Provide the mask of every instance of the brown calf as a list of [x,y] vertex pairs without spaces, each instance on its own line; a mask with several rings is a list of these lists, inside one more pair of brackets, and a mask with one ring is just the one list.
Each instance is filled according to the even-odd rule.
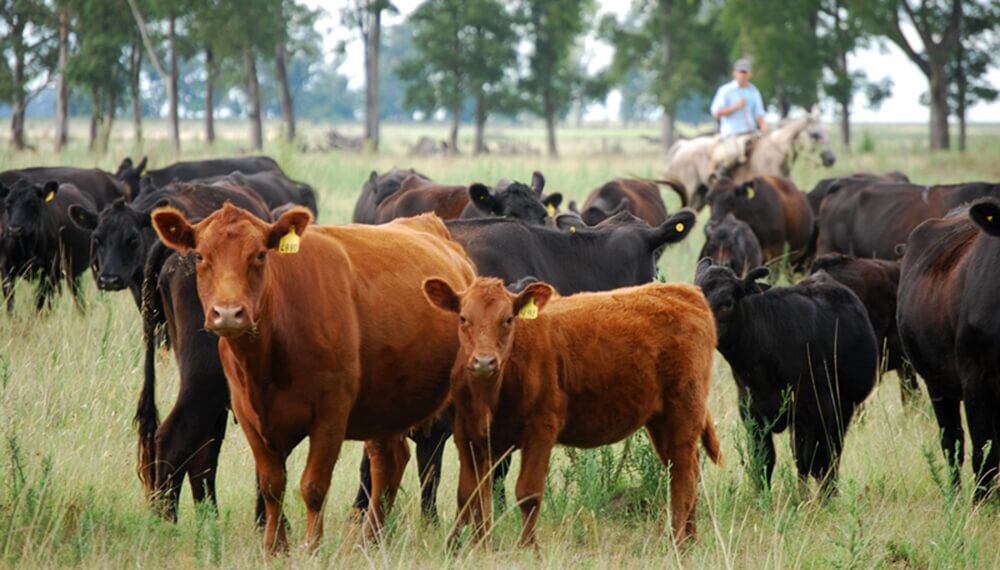
[[654,227],[663,223],[667,217],[667,208],[660,194],[659,184],[666,185],[679,195],[682,207],[687,206],[687,192],[681,184],[668,180],[660,181],[640,179],[628,179],[616,178],[593,190],[584,202],[581,215],[587,225],[596,225],[616,212],[622,205],[634,215]]
[[322,533],[322,508],[343,439],[365,440],[373,472],[372,501],[364,526],[365,539],[374,538],[398,489],[409,452],[400,434],[440,412],[448,393],[448,373],[458,346],[453,321],[422,300],[421,285],[429,275],[442,275],[464,286],[475,276],[471,264],[437,217],[422,216],[381,226],[308,226],[312,215],[304,208],[292,208],[271,225],[234,206],[228,205],[192,227],[180,212],[171,208],[156,209],[152,223],[166,246],[195,256],[198,294],[205,311],[205,327],[219,336],[219,353],[230,389],[232,409],[252,448],[266,510],[265,549],[284,549],[286,540],[281,511],[286,481],[285,458],[306,437],[311,441],[300,488],[308,511],[306,545],[315,548]]
[[461,466],[458,495],[459,514],[452,540],[471,517],[477,541],[489,533],[491,521],[491,467],[511,449],[521,449],[521,468],[515,492],[523,517],[521,544],[532,544],[549,462],[554,444],[588,448],[617,443],[645,425],[657,454],[670,471],[673,533],[678,542],[693,534],[699,465],[697,444],[700,439],[713,462],[720,459],[719,445],[707,405],[716,333],[712,314],[701,291],[689,285],[652,284],[606,292],[557,297],[549,284],[535,282],[516,295],[509,293],[498,278],[478,278],[470,288],[458,294],[445,279],[428,279],[423,285],[428,301],[445,311],[458,314],[460,347],[452,372],[451,395],[455,409],[454,434]]

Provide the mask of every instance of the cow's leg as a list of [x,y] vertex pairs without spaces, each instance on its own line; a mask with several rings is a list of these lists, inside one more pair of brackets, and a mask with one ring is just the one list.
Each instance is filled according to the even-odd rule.
[[15,282],[13,274],[5,271],[2,281],[2,287],[6,308],[7,314],[13,314],[15,306],[14,291]]
[[935,394],[931,389],[932,383],[928,382],[928,390],[939,427],[941,431],[940,440],[943,452],[950,471],[951,481],[956,488],[960,485],[961,467],[964,461],[964,431],[962,427],[960,409],[961,400]]
[[409,459],[409,450],[406,438],[399,436],[391,436],[387,438],[366,441],[365,446],[371,461],[372,483],[372,492],[369,509],[366,515],[363,530],[363,538],[365,542],[378,541],[386,515],[392,505],[401,483],[406,464]]
[[919,401],[921,392],[916,373],[912,366],[909,362],[904,361],[897,370],[897,374],[899,377],[900,384],[901,400],[904,410],[911,410]]
[[210,431],[204,439],[205,443],[199,447],[189,462],[188,475],[194,501],[198,504],[208,499],[213,510],[217,512],[216,477],[218,466],[218,459],[225,435],[228,412],[224,407],[215,425],[210,427]]
[[359,523],[363,521],[365,514],[369,507],[371,490],[371,466],[369,457],[366,450],[362,449],[362,458],[359,469],[359,487],[349,516],[351,520]]
[[504,512],[506,505],[505,481],[511,467],[513,450],[511,449],[502,455],[501,459],[496,463],[493,469],[493,481],[494,505],[500,513]]
[[978,501],[985,500],[991,491],[996,480],[1000,466],[1000,444],[995,417],[1000,409],[1000,401],[994,396],[993,389],[986,374],[975,373],[967,375],[964,402],[972,447],[973,470],[976,475],[974,498]]
[[703,422],[680,422],[678,418],[704,417],[697,414],[689,416],[679,415],[673,410],[668,410],[665,414],[651,419],[646,426],[653,447],[670,476],[671,517],[674,540],[679,543],[696,535],[696,516],[697,486],[700,468],[697,446],[703,429]]
[[773,436],[769,427],[770,422],[752,411],[745,405],[740,405],[740,411],[747,434],[748,459],[750,464],[750,474],[753,482],[759,490],[769,489],[772,475],[776,461],[776,454],[773,441]]
[[[540,429],[526,434],[523,439],[524,444],[521,450],[521,467],[515,491],[516,498],[522,513],[522,531],[520,537],[520,546],[536,546],[535,530],[544,492],[544,486],[550,459],[556,436],[555,430]],[[491,485],[484,487],[488,489]]]
[[434,421],[428,434],[419,429],[410,436],[415,440],[418,470],[421,483],[421,508],[424,519],[436,523],[437,517],[436,497],[441,476],[442,463],[445,445],[452,432],[451,417],[442,417]]
[[283,520],[282,508],[287,478],[285,463],[287,454],[267,447],[262,438],[252,430],[244,428],[244,432],[249,440],[254,456],[260,490],[264,500],[266,519],[263,542],[264,549],[269,553],[273,553],[287,550],[286,526]]
[[[307,524],[305,544],[306,548],[311,551],[316,549],[322,536],[323,528],[322,511],[331,480],[332,472],[337,460],[346,433],[348,413],[346,409],[340,410],[333,409],[326,421],[318,426],[309,436],[309,451],[300,485],[301,492],[307,509]],[[341,418],[335,422],[333,418]]]

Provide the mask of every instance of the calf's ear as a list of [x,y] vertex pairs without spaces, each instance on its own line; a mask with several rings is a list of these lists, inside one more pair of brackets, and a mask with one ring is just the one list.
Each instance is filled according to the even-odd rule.
[[549,284],[542,282],[535,282],[527,286],[519,294],[515,296],[513,302],[514,314],[529,320],[537,317],[537,315],[554,295],[555,291]]
[[290,209],[283,213],[270,227],[266,241],[266,244],[269,249],[277,248],[282,238],[292,232],[299,237],[303,235],[312,219],[312,213],[305,207],[298,206]]
[[195,233],[194,229],[188,222],[180,211],[172,207],[161,207],[154,210],[151,215],[153,228],[163,243],[169,247],[183,254],[187,253],[196,247]]
[[766,267],[760,266],[749,271],[743,281],[745,294],[763,293],[772,287],[768,284],[764,283],[757,283],[757,279],[763,279],[769,275],[769,271]]
[[140,175],[145,175],[147,166],[148,157],[144,155],[142,159],[135,169],[139,171]]
[[996,236],[1000,236],[1000,204],[992,201],[985,201],[974,204],[970,209],[969,212],[970,217],[982,230],[991,235]]
[[68,209],[68,213],[73,224],[80,229],[89,232],[93,231],[97,226],[98,219],[96,214],[84,206],[77,204],[73,204]]
[[470,185],[468,190],[470,198],[476,208],[486,213],[499,215],[501,211],[499,202],[487,186],[481,183],[475,183]]
[[460,301],[459,297],[447,282],[438,278],[428,278],[423,283],[423,291],[425,297],[431,305],[448,312],[460,313]]
[[5,199],[11,190],[6,186],[1,183],[0,184],[0,199]]
[[677,242],[683,240],[695,225],[696,216],[692,210],[686,209],[682,209],[671,216],[662,224],[655,228],[650,229],[650,249],[654,250],[664,245]]
[[59,182],[54,180],[50,180],[44,184],[41,190],[41,194],[42,199],[46,202],[51,202],[55,198],[57,193],[59,190]]
[[[532,188],[540,197],[544,188],[546,181],[543,174],[539,171],[534,171],[532,177]],[[555,204],[557,206],[559,205]]]
[[563,200],[563,197],[561,193],[552,193],[543,198],[542,202],[546,207],[547,209],[551,208],[552,209],[558,208],[561,204]]

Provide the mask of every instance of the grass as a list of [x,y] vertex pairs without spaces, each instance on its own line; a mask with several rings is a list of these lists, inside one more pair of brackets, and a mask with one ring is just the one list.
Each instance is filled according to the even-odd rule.
[[[840,496],[824,503],[801,491],[795,476],[786,433],[777,438],[778,462],[771,491],[755,492],[741,453],[746,447],[729,366],[717,357],[711,403],[726,459],[724,468],[705,463],[699,496],[699,540],[678,550],[669,538],[669,517],[657,506],[666,496],[666,481],[642,433],[634,437],[623,462],[623,445],[589,451],[557,450],[539,525],[539,552],[516,549],[520,515],[514,508],[499,517],[491,547],[448,553],[444,541],[455,514],[456,457],[449,444],[440,496],[441,526],[421,523],[415,469],[408,470],[386,542],[367,551],[356,546],[345,520],[356,488],[360,443],[347,443],[336,468],[326,510],[327,531],[321,547],[313,557],[295,548],[287,558],[267,559],[253,525],[253,460],[240,429],[231,423],[219,466],[219,515],[195,509],[185,488],[178,525],[162,522],[150,514],[134,471],[135,438],[130,422],[142,377],[141,326],[129,295],[98,293],[90,278],[85,279],[86,314],[80,313],[62,296],[50,314],[36,317],[30,305],[31,289],[21,283],[14,317],[0,316],[0,565],[14,567],[328,567],[332,565],[395,567],[642,567],[739,568],[813,567],[976,568],[1000,567],[1000,523],[995,503],[973,508],[969,495],[971,472],[966,465],[963,490],[954,494],[946,485],[936,426],[926,395],[913,410],[901,409],[897,379],[891,375],[878,386],[851,427],[842,464]],[[527,179],[534,168],[545,172],[549,186],[579,200],[602,181],[623,174],[656,175],[661,170],[656,151],[634,135],[655,133],[655,128],[565,130],[560,133],[566,158],[510,157],[409,159],[403,149],[425,130],[441,135],[441,127],[386,127],[384,134],[389,154],[377,156],[301,152],[291,145],[271,143],[266,150],[292,175],[318,188],[322,223],[348,222],[359,187],[371,169],[413,165],[439,180],[462,182],[509,177]],[[1000,129],[983,127],[973,130],[968,154],[927,155],[924,131],[905,127],[858,127],[854,135],[869,151],[845,155],[831,172],[800,162],[792,178],[804,189],[831,173],[899,169],[921,183],[1000,178],[1000,145],[992,142]],[[173,159],[162,137],[137,148],[125,133],[113,139],[111,154],[90,156],[76,139],[61,156],[52,156],[47,124],[31,123],[28,137],[39,145],[38,152],[17,154],[0,146],[0,169],[35,164],[97,165],[112,170],[123,155],[149,153],[153,165]],[[664,255],[661,270],[668,281],[691,281],[702,237],[698,231]],[[302,445],[290,458],[289,514],[293,544],[302,539],[306,514],[296,486],[306,456]],[[184,141],[185,157],[220,155],[240,150],[244,125],[224,124],[223,139],[212,150],[193,139]],[[177,376],[171,354],[158,357],[158,404],[164,416],[176,398]],[[542,147],[543,130],[536,128],[497,127],[503,135]],[[318,140],[324,126],[305,125],[305,137]],[[162,136],[163,124],[147,124],[147,136]],[[85,123],[74,123],[74,135],[83,137]],[[508,478],[508,496],[513,496],[513,477]],[[602,145],[614,152],[597,154]]]

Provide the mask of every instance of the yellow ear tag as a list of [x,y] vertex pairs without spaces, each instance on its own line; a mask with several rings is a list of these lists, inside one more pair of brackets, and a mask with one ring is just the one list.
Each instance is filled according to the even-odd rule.
[[675,230],[679,233],[683,232],[685,228],[684,224],[682,223],[677,223],[675,226]]
[[993,222],[994,220],[994,216],[992,215],[988,215],[986,218],[988,222]]
[[577,229],[576,226],[570,226],[570,230],[569,228],[570,233],[576,233]]
[[50,202],[54,199],[55,195],[55,191],[51,191],[46,195],[45,200],[45,202]]
[[749,188],[747,192],[748,199],[753,199],[755,195],[755,192],[753,188]]
[[537,318],[538,314],[538,308],[535,304],[533,296],[531,297],[525,305],[521,309],[518,314],[519,318],[527,320],[532,320]]
[[550,217],[554,216],[556,212],[556,210],[555,206],[550,203],[546,205],[547,212]]
[[290,228],[288,233],[280,239],[278,250],[282,254],[294,254],[299,250],[300,238],[295,232],[294,228]]

